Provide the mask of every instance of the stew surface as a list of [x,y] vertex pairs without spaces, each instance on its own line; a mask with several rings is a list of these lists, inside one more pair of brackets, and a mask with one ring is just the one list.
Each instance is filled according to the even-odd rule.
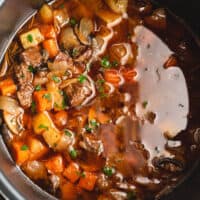
[[199,121],[194,121],[188,128],[188,120],[192,119],[192,106],[189,110],[189,98],[190,88],[188,71],[199,62],[200,52],[192,37],[185,27],[164,8],[159,8],[146,0],[59,0],[51,5],[44,4],[37,13],[18,33],[9,48],[6,54],[0,70],[0,108],[2,112],[2,133],[6,143],[15,161],[29,178],[41,187],[58,198],[66,200],[140,200],[159,199],[169,187],[177,184],[194,163],[198,153],[198,145],[200,136]]

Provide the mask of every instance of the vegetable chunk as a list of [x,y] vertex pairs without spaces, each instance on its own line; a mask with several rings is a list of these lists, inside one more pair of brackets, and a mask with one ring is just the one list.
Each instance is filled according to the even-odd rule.
[[14,82],[11,78],[9,78],[0,82],[0,91],[3,96],[9,96],[14,94],[15,92],[16,94],[17,88]]
[[91,191],[94,189],[97,178],[98,177],[94,174],[89,172],[84,172],[84,176],[82,176],[80,180],[78,185],[82,188],[86,190]]
[[73,183],[75,183],[80,177],[81,172],[80,171],[79,166],[75,163],[71,163],[65,170],[63,174],[66,178],[67,178]]
[[57,174],[58,173],[62,173],[64,170],[64,161],[61,155],[58,155],[54,156],[50,158],[45,162],[45,167],[46,165],[47,169],[53,173]]
[[27,145],[24,144],[24,143],[20,141],[15,141],[17,142],[12,143],[12,150],[13,156],[15,160],[18,165],[21,165],[28,160],[30,155],[30,151]]
[[20,39],[23,47],[25,49],[27,49],[31,47],[34,47],[41,43],[44,39],[44,37],[38,28],[35,28],[27,32],[20,35]]

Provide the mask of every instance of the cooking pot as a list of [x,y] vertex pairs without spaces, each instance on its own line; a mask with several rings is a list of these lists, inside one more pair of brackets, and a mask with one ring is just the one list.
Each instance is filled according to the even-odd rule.
[[[0,191],[2,196],[6,199],[17,200],[21,200],[25,199],[30,200],[41,200],[46,199],[51,200],[56,199],[44,191],[34,184],[30,179],[25,176],[15,164],[12,159],[5,145],[1,136],[0,137]],[[45,0],[33,0],[35,1],[27,0],[6,0],[2,7],[0,7],[0,62],[1,62],[5,53],[15,34],[23,24],[27,22],[36,11],[36,8],[40,6]],[[200,34],[200,12],[199,14],[200,7],[200,3],[196,0],[185,1],[183,0],[157,0],[155,2],[167,7],[175,14],[185,21],[188,25],[188,30],[193,34],[194,38],[200,47],[200,41],[197,35]],[[189,88],[192,88],[192,92],[190,95],[190,102],[193,107],[193,111],[191,120],[195,120],[198,124],[198,127],[200,127],[200,119],[198,116],[200,109],[200,62],[198,66],[190,69]],[[162,193],[164,194],[163,199],[172,199],[176,200],[181,199],[183,200],[186,199],[176,194],[177,189],[173,188],[168,188]],[[193,175],[194,170],[200,169],[198,159],[193,166],[176,187],[188,179],[188,177]],[[192,197],[190,193],[190,198],[193,200],[197,200]],[[199,192],[199,200],[200,198],[200,190]]]

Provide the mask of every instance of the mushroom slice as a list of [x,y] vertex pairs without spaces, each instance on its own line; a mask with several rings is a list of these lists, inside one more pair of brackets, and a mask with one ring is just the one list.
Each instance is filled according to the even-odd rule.
[[53,13],[54,17],[54,27],[55,27],[57,32],[59,33],[60,32],[60,28],[64,27],[69,21],[69,17],[68,13],[66,9],[57,9],[56,11],[55,9]]
[[7,125],[12,132],[17,135],[21,133],[24,129],[22,124],[23,114],[24,112],[22,108],[21,111],[19,114],[14,115],[8,112],[4,111],[3,113],[4,119]]
[[64,48],[68,50],[72,49],[77,46],[81,44],[80,43],[77,38],[72,28],[71,27],[67,27],[65,28],[61,31],[60,40],[60,45],[64,47]]
[[119,13],[125,13],[127,9],[128,5],[128,0],[105,0],[107,4],[114,12]]
[[183,161],[179,160],[175,158],[159,157],[158,159],[157,157],[153,159],[153,164],[156,168],[164,170],[172,173],[176,173],[181,172],[185,169],[185,165],[184,165]]
[[75,29],[75,33],[76,33],[78,37],[81,42],[82,43],[86,45],[90,45],[91,43],[90,35],[94,30],[94,25],[93,21],[89,18],[84,17],[84,18],[81,19],[79,26],[76,26]]
[[22,124],[22,120],[24,112],[24,110],[18,105],[17,101],[11,98],[12,97],[0,96],[0,109],[3,110],[3,116],[6,123],[9,129],[15,134],[20,134],[24,129]]

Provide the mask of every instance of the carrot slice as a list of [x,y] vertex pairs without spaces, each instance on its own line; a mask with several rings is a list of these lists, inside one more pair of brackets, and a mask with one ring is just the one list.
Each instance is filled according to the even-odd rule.
[[6,79],[0,82],[0,91],[3,96],[9,96],[14,94],[15,92],[16,94],[17,88],[14,82],[11,78],[7,78],[9,79]]
[[77,198],[77,189],[72,183],[68,182],[66,183],[62,185],[61,184],[60,190],[61,188],[61,199],[66,200],[76,200]]
[[49,171],[50,171],[56,174],[58,173],[62,173],[64,170],[64,161],[62,156],[60,155],[55,155],[57,156],[53,156],[48,159],[45,163],[45,165]]
[[33,95],[35,103],[36,103],[36,106],[37,112],[49,111],[50,110],[53,108],[53,97],[51,93],[47,91],[43,90],[39,91],[34,92],[34,95]]
[[13,142],[12,145],[12,153],[15,160],[18,165],[21,165],[29,159],[30,153],[29,147],[22,142],[20,141],[15,141],[17,142]]
[[110,70],[105,70],[104,75],[104,79],[108,82],[112,84],[116,87],[118,87],[120,83],[122,80],[120,76],[118,71],[113,69],[108,69]]
[[80,170],[78,164],[72,162],[65,170],[63,174],[66,178],[67,178],[73,183],[75,183],[80,177]]
[[176,57],[173,55],[171,55],[164,65],[164,68],[168,68],[173,66],[177,66],[178,62]]
[[108,123],[108,122],[110,119],[110,117],[106,114],[99,111],[92,107],[91,107],[89,111],[88,117],[89,121],[96,119],[96,120],[102,124],[104,124]]
[[81,177],[78,185],[80,185],[78,186],[86,190],[91,191],[94,189],[96,183],[97,177],[94,173],[86,172],[84,172],[84,176]]
[[135,70],[133,69],[126,69],[124,68],[120,70],[120,71],[126,82],[134,82],[134,78],[137,74]]
[[44,50],[45,49],[48,53],[50,58],[54,58],[58,53],[59,52],[59,48],[56,40],[54,39],[47,39],[49,40],[45,40],[43,43]]
[[40,28],[41,33],[42,33],[46,40],[47,39],[55,39],[56,37],[56,33],[54,27],[51,25],[41,25]]

